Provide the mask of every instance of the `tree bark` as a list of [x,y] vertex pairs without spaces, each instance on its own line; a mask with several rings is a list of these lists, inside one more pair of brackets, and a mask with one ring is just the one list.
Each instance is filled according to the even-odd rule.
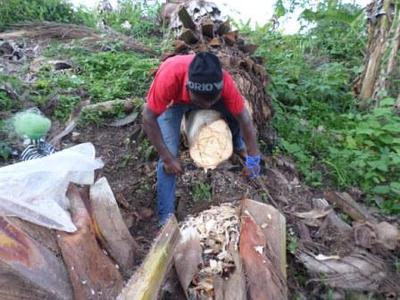
[[106,178],[102,176],[90,189],[90,197],[91,211],[94,221],[96,230],[102,243],[106,249],[118,264],[124,273],[129,276],[133,269],[135,255],[138,247],[125,224],[123,220],[115,198]]
[[141,266],[135,273],[129,281],[117,299],[120,300],[128,300],[132,299],[139,300],[157,299],[160,288],[172,261],[175,247],[179,237],[179,229],[175,217],[171,217],[153,244],[152,248]]
[[[272,102],[270,97],[266,94],[265,89],[268,83],[268,76],[262,61],[260,58],[251,56],[256,49],[256,45],[249,44],[239,37],[239,32],[232,30],[229,21],[225,21],[221,16],[220,10],[214,3],[205,1],[195,0],[184,2],[185,10],[189,15],[195,26],[191,26],[189,31],[187,21],[183,22],[181,16],[175,11],[171,12],[169,16],[171,20],[170,27],[173,32],[175,32],[177,38],[185,41],[188,47],[176,47],[174,53],[165,56],[185,54],[204,51],[212,52],[218,56],[224,68],[231,73],[237,86],[244,98],[248,100],[250,108],[253,112],[253,120],[256,126],[260,138],[269,145],[275,144],[275,135],[269,123],[273,115]],[[213,22],[213,34],[211,37],[211,25]],[[206,22],[208,30],[205,30],[203,26]]]
[[76,300],[85,299],[99,299],[110,300],[115,298],[121,290],[123,286],[123,279],[115,264],[98,245],[90,216],[87,210],[77,187],[72,184],[67,193],[67,195],[71,203],[72,217],[74,223],[78,229],[76,233],[71,233],[59,232],[59,237],[58,241],[61,249],[64,261],[68,268],[69,275],[73,286],[74,296]]

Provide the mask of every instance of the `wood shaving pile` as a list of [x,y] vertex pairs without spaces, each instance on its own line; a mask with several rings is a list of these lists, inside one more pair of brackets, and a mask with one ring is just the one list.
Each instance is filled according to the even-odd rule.
[[228,279],[230,275],[235,269],[235,263],[229,249],[237,250],[238,246],[240,229],[239,224],[239,209],[228,202],[216,207],[212,207],[208,210],[204,211],[199,215],[195,217],[190,217],[182,224],[182,230],[189,228],[194,228],[199,235],[202,249],[202,256],[203,262],[198,273],[194,277],[189,292],[202,295],[208,297],[212,297],[213,293],[213,277],[218,276],[224,279]]

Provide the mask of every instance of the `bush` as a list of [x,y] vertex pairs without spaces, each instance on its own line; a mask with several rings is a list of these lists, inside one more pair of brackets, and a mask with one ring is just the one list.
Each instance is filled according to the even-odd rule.
[[82,8],[76,9],[69,3],[63,0],[0,0],[0,30],[4,30],[9,24],[19,23],[29,21],[50,21],[64,23],[70,23],[81,24],[89,26],[94,26],[96,22],[94,14]]

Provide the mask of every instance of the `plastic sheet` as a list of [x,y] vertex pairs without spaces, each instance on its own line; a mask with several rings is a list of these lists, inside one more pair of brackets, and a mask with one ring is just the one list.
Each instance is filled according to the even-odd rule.
[[94,183],[94,170],[102,168],[104,164],[101,160],[95,158],[95,147],[90,143],[85,143],[61,151],[49,156],[34,160],[26,161],[0,168],[0,215],[19,217],[30,222],[50,228],[70,232],[77,231],[68,212],[69,206],[69,201],[66,194],[69,183],[83,184],[89,185]]

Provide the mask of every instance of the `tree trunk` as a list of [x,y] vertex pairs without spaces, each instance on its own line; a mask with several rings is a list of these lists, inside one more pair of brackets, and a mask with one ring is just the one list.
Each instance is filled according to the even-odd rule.
[[86,208],[80,192],[76,186],[71,185],[68,191],[67,195],[71,203],[72,218],[74,223],[78,229],[76,232],[72,233],[59,232],[59,237],[58,242],[61,249],[64,261],[68,269],[73,288],[74,296],[76,300],[85,299],[99,299],[110,300],[115,298],[121,290],[123,286],[123,279],[115,264],[110,258],[98,245],[90,216]]
[[[259,137],[264,140],[267,144],[274,144],[275,140],[275,135],[268,124],[272,117],[273,111],[270,97],[266,94],[265,89],[268,82],[268,77],[262,61],[259,57],[253,57],[249,56],[255,51],[256,46],[251,44],[247,44],[239,35],[238,31],[232,31],[229,22],[224,20],[221,16],[221,12],[214,3],[205,1],[194,0],[190,1],[186,1],[184,5],[186,13],[182,13],[182,10],[177,9],[169,13],[170,27],[175,33],[177,37],[183,38],[182,33],[185,33],[184,44],[180,43],[176,43],[175,52],[164,56],[167,57],[174,55],[205,51],[211,52],[218,56],[224,68],[231,73],[237,86],[241,93],[248,102],[252,112],[253,120],[258,130]],[[186,38],[189,26],[190,30],[197,38]],[[211,24],[213,24],[212,29],[211,33]]]
[[149,253],[139,269],[135,273],[129,281],[121,293],[117,298],[119,300],[128,300],[132,299],[139,300],[149,300],[156,299],[163,281],[172,261],[175,247],[180,235],[178,225],[175,217],[171,217],[158,236],[153,245]]
[[115,198],[106,178],[102,176],[90,189],[90,197],[91,211],[96,230],[100,240],[104,246],[120,267],[125,275],[130,276],[133,269],[135,256],[138,247],[123,220]]
[[211,110],[199,110],[190,113],[183,121],[183,130],[189,145],[190,156],[198,167],[206,169],[213,169],[218,166],[218,164],[226,160],[231,156],[233,151],[232,140],[232,135],[226,122],[223,120],[218,112]]
[[392,0],[384,0],[380,7],[380,1],[375,1],[369,5],[367,9],[368,19],[368,45],[364,71],[361,75],[360,79],[356,82],[355,90],[359,91],[360,107],[365,109],[374,104],[379,107],[379,100],[385,97],[397,97],[398,89],[396,82],[400,79],[399,62],[400,34],[400,5],[396,2]]

